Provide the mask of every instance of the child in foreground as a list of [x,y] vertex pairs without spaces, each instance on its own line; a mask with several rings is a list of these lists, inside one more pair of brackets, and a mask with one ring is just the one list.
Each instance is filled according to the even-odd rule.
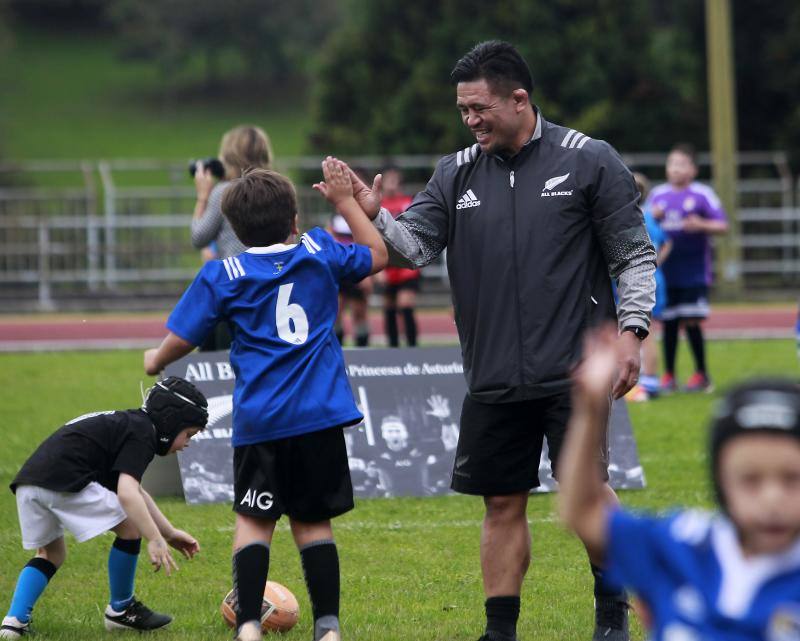
[[359,280],[383,268],[388,260],[386,246],[354,198],[348,166],[330,157],[323,164],[325,182],[314,185],[346,218],[356,242],[346,248],[317,227],[292,242],[297,232],[297,208],[294,188],[286,178],[270,170],[251,170],[228,186],[221,207],[241,241],[251,248],[235,257],[207,262],[168,319],[169,334],[158,348],[145,352],[145,370],[152,375],[198,346],[220,319],[228,322],[233,337],[230,360],[236,375],[233,419],[235,532],[233,546],[233,575],[237,636],[240,641],[260,640],[262,600],[269,569],[271,543],[277,520],[286,513],[300,554],[313,612],[315,641],[339,641],[340,565],[330,519],[353,509],[353,493],[342,427],[361,422],[345,372],[343,354],[334,332],[340,282]]
[[609,509],[601,494],[601,479],[592,474],[593,448],[600,430],[617,361],[614,329],[593,335],[587,342],[586,359],[575,375],[574,408],[560,471],[561,518],[584,540],[605,554],[608,578],[632,588],[643,601],[653,641],[787,641],[800,639],[800,388],[791,381],[752,381],[733,389],[719,405],[711,425],[711,475],[720,510],[714,514],[687,509],[666,517],[636,516],[618,508]]
[[10,607],[0,629],[0,639],[16,639],[30,632],[31,612],[36,602],[66,557],[65,528],[81,543],[109,530],[116,534],[108,559],[110,598],[104,617],[106,629],[146,631],[162,628],[172,621],[170,616],[154,612],[136,599],[133,592],[135,575],[142,536],[148,540],[148,555],[156,570],[163,567],[167,575],[177,567],[167,545],[173,547],[189,558],[199,551],[199,544],[191,535],[173,527],[139,483],[155,454],[162,456],[184,449],[194,435],[205,428],[208,416],[206,398],[190,383],[174,376],[156,383],[148,393],[141,409],[96,412],[73,419],[47,438],[28,459],[10,485],[16,495],[23,548],[38,550],[20,573]]

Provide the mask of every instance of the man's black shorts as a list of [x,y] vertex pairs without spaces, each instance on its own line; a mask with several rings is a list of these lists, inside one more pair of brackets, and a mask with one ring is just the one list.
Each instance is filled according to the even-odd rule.
[[[488,404],[475,401],[467,395],[463,404],[458,445],[456,451],[451,488],[459,493],[486,496],[498,496],[527,491],[540,485],[538,472],[544,438],[547,438],[549,458],[555,476],[571,410],[571,397],[569,391],[556,395],[521,402]],[[598,444],[598,462],[607,480],[608,447],[606,430],[602,443]]]
[[312,523],[327,520],[353,509],[353,492],[342,427],[336,427],[291,437],[234,448],[234,512],[276,521],[284,514],[299,521]]

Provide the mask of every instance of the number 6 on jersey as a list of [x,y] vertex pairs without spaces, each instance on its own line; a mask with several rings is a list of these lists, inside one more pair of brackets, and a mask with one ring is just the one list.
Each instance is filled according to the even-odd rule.
[[287,283],[279,287],[276,309],[276,325],[278,334],[281,339],[289,343],[299,345],[305,343],[308,337],[308,320],[304,309],[298,304],[289,302],[294,283]]

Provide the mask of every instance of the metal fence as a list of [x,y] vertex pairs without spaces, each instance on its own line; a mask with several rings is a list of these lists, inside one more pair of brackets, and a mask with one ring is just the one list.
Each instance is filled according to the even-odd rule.
[[[153,160],[117,160],[94,162],[32,162],[0,165],[0,311],[67,309],[71,307],[122,308],[162,308],[170,304],[195,274],[200,264],[199,253],[190,246],[189,231],[195,193],[184,163]],[[736,266],[748,295],[783,293],[800,284],[800,181],[791,176],[785,153],[741,153],[739,160],[740,236],[734,240],[741,259]],[[326,224],[331,214],[326,202],[309,187],[319,174],[319,157],[284,158],[278,169],[291,175],[296,181],[303,228]],[[438,158],[434,156],[400,156],[391,160],[408,171],[410,193],[422,187]],[[631,154],[623,157],[630,166],[657,180],[663,174],[664,154]],[[442,295],[428,299],[440,303],[446,299],[446,272],[443,259],[423,270],[429,290]],[[386,159],[375,157],[351,158],[352,165],[376,171]],[[699,156],[700,167],[707,167],[708,156]]]

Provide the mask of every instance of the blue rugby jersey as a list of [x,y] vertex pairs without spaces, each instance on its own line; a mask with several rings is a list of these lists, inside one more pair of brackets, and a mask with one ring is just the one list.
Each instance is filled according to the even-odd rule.
[[795,641],[800,640],[800,540],[781,554],[744,557],[734,527],[725,516],[687,510],[665,518],[636,516],[618,509],[610,514],[607,560],[608,580],[629,586],[649,605],[653,619],[652,641]]
[[360,245],[342,246],[323,230],[315,228],[302,236],[297,246],[275,245],[265,248],[252,248],[236,256],[206,263],[174,309],[167,322],[168,329],[194,345],[200,344],[218,321],[228,321],[233,339],[229,358],[236,377],[233,401],[233,447],[277,439],[359,421],[363,418],[356,407],[346,375],[342,351],[333,331],[338,309],[339,283],[344,280],[357,281],[369,274],[372,264],[369,248]]

